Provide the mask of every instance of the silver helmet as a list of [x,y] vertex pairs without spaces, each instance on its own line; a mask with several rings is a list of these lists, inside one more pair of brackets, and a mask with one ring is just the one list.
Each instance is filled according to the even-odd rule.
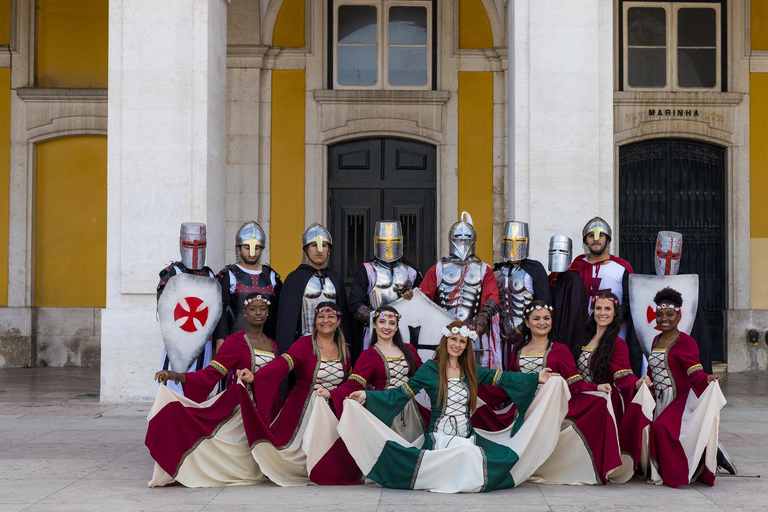
[[681,258],[683,238],[682,234],[674,231],[660,231],[657,236],[657,240],[655,248],[655,268],[657,276],[672,275],[677,275],[679,268]]
[[399,260],[403,254],[403,237],[401,223],[398,221],[387,220],[389,221],[380,221],[376,222],[374,232],[374,256],[381,261],[392,262]]
[[516,262],[521,261],[527,258],[529,254],[529,233],[528,224],[524,222],[512,221],[506,222],[502,244],[502,255],[505,260],[509,262]]
[[563,272],[567,271],[571,263],[572,255],[572,241],[569,237],[561,235],[556,235],[551,237],[549,244],[548,255],[548,267],[550,272]]
[[312,223],[306,230],[302,236],[302,247],[306,248],[310,244],[316,244],[318,251],[322,252],[324,251],[323,244],[324,242],[331,246],[333,245],[331,234],[325,227],[317,223]]
[[607,238],[606,246],[605,250],[608,251],[610,243],[612,239],[612,231],[610,226],[605,220],[599,217],[593,217],[584,227],[582,233],[582,240],[585,254],[589,253],[589,248],[586,241],[588,234],[592,233],[595,239],[598,240],[601,234],[605,233]]
[[180,233],[180,247],[181,261],[184,266],[189,269],[199,270],[203,268],[205,264],[207,243],[206,238],[206,226],[204,223],[192,222],[186,222],[181,224]]
[[449,231],[449,235],[450,251],[452,255],[464,260],[475,254],[475,248],[477,236],[471,216],[468,212],[463,211],[461,215],[461,220],[453,225]]
[[[235,236],[235,242],[236,248],[243,245],[248,245],[251,257],[255,256],[256,248],[264,248],[266,245],[266,236],[259,224],[254,221],[248,221],[239,228]],[[239,250],[236,250],[236,259],[238,263],[240,260]]]

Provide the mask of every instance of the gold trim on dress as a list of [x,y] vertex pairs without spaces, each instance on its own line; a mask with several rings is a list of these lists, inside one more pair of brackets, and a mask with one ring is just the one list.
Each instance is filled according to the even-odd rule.
[[286,353],[281,354],[281,356],[286,360],[289,366],[289,371],[293,370],[295,365],[294,361],[290,355]]
[[210,364],[208,365],[212,366],[224,376],[226,376],[228,372],[228,369],[223,365],[222,364],[215,360],[211,360]]
[[615,380],[622,377],[629,375],[633,373],[631,369],[623,369],[618,371],[613,374],[613,379]]
[[566,379],[566,383],[569,385],[573,383],[583,379],[581,375],[580,374],[576,374]]
[[354,373],[349,376],[349,379],[355,380],[363,386],[367,386],[367,380],[363,377],[357,374]]
[[695,364],[687,369],[687,375],[690,376],[693,372],[701,370],[703,370],[703,368],[701,364]]

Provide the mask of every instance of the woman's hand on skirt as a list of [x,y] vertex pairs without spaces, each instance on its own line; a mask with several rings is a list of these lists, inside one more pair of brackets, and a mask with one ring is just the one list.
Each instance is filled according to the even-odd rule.
[[545,383],[551,377],[555,376],[559,376],[559,374],[557,373],[551,372],[553,371],[549,368],[545,368],[540,372],[539,373],[538,382],[541,383]]
[[605,383],[603,384],[599,384],[597,387],[597,391],[609,394],[610,395],[612,391],[612,386],[609,384]]
[[327,400],[330,398],[330,393],[327,389],[323,388],[320,384],[316,384],[314,389],[315,389],[318,396]]
[[161,384],[166,384],[168,380],[175,382],[184,383],[185,381],[184,375],[173,371],[167,370],[163,370],[157,372],[154,377],[154,380]]
[[364,391],[356,391],[352,393],[346,398],[354,400],[361,404],[365,402],[366,398],[366,392]]
[[244,369],[236,370],[236,377],[246,383],[251,384],[254,380],[254,376],[252,372],[248,369]]
[[644,375],[644,376],[637,380],[636,384],[635,385],[635,390],[638,391],[644,382],[646,385],[649,389],[653,387],[653,383],[651,379],[646,375]]

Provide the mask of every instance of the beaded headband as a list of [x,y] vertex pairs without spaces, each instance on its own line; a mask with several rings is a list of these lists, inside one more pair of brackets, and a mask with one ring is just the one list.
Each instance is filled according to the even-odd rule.
[[591,303],[594,305],[596,302],[596,300],[610,300],[615,303],[614,304],[618,306],[619,302],[617,298],[611,297],[605,294],[598,294],[600,295],[593,296],[591,299]]
[[375,311],[373,315],[374,320],[375,319],[381,316],[392,316],[396,318],[398,320],[402,318],[402,315],[399,313],[394,313],[390,311]]
[[264,296],[260,294],[254,297],[250,298],[244,300],[243,304],[244,308],[248,306],[251,302],[258,300],[264,302],[267,306],[271,305],[271,301],[270,301]]
[[525,309],[523,314],[527,315],[536,310],[540,310],[545,309],[551,312],[553,311],[553,307],[549,305],[537,305]]
[[672,309],[676,311],[681,311],[681,307],[666,303],[662,303],[664,304],[657,305],[656,310],[658,311],[664,309]]
[[478,336],[476,332],[470,329],[466,326],[459,327],[455,326],[449,330],[447,326],[443,328],[442,332],[445,337],[449,337],[453,335],[458,334],[465,338],[468,338],[472,340],[476,340]]
[[342,316],[342,312],[340,310],[333,308],[329,306],[325,306],[321,308],[317,308],[314,310],[316,315],[322,311],[330,311],[334,313],[338,316],[340,317]]

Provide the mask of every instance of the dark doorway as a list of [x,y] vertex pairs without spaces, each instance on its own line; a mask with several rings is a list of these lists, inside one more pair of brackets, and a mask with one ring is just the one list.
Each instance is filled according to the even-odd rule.
[[436,150],[434,146],[407,140],[387,138],[371,138],[337,144],[329,147],[329,174],[330,230],[337,248],[332,254],[331,267],[342,275],[346,286],[350,286],[355,272],[360,265],[373,257],[373,229],[378,220],[398,219],[403,225],[404,256],[423,273],[435,263],[436,241],[436,211],[435,198],[436,176]]
[[726,308],[726,255],[725,148],[696,141],[677,139],[657,139],[620,147],[619,194],[620,256],[629,261],[637,273],[654,274],[654,254],[657,231],[671,230],[683,233],[683,255],[680,266],[680,274],[698,274],[700,279],[700,297],[707,312],[712,344],[711,361],[724,361],[724,312]]

